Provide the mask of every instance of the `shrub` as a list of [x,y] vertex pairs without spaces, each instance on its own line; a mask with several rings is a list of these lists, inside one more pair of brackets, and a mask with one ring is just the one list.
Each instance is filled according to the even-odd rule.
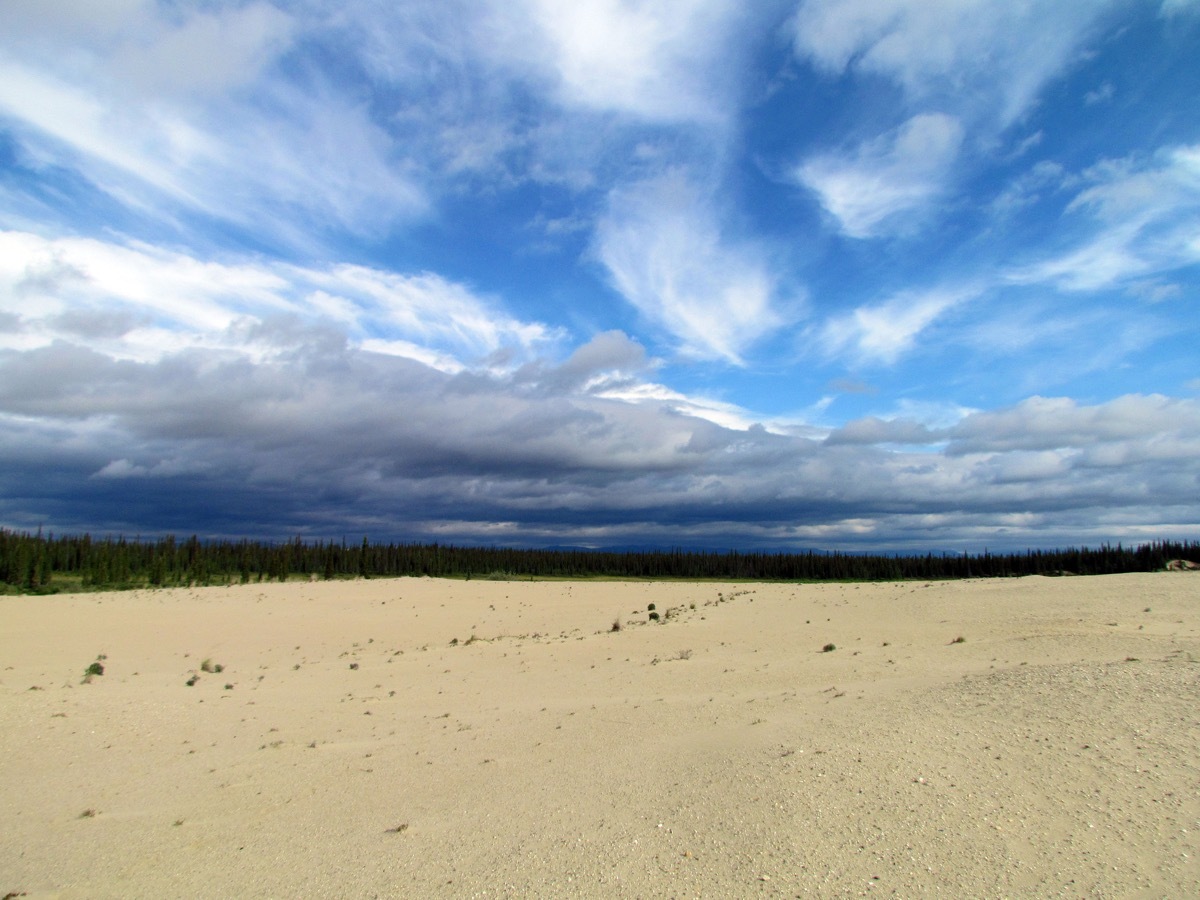
[[103,664],[98,660],[89,665],[85,671],[85,675],[90,676],[102,676],[105,670]]
[[649,612],[652,612],[656,610],[656,604],[654,603],[650,603],[647,608]]
[[657,621],[661,618],[657,612],[649,612],[649,621]]
[[610,631],[613,632],[618,632],[622,630],[622,625],[619,617],[613,621]]
[[821,649],[826,653],[832,652],[836,650],[836,645],[832,643],[828,643]]

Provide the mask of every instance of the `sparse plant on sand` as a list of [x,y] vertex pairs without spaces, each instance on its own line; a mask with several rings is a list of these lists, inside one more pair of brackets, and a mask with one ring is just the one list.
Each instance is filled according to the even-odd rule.
[[649,621],[659,621],[660,617],[658,613],[653,611],[649,613]]
[[610,630],[612,632],[620,632],[622,629],[622,624],[619,617],[613,620]]
[[832,652],[836,650],[836,645],[832,643],[827,643],[822,647],[822,652],[827,653]]
[[656,610],[656,604],[654,603],[649,603],[647,608],[648,612],[652,612]]
[[961,644],[966,642],[965,636],[958,636],[949,643],[953,644]]
[[90,684],[95,676],[103,676],[105,671],[103,661],[107,658],[105,654],[100,654],[95,661],[90,664],[85,670],[84,676],[82,680],[83,684]]

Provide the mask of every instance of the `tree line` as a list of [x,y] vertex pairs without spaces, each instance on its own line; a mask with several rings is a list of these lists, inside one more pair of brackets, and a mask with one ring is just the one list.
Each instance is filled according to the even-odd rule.
[[530,549],[399,543],[294,540],[282,543],[166,537],[152,540],[32,534],[0,529],[0,583],[6,592],[52,592],[65,585],[89,590],[282,581],[295,577],[324,579],[414,576],[470,578],[604,577],[655,579],[715,579],[785,581],[879,581],[1070,574],[1087,575],[1158,571],[1177,558],[1200,563],[1200,542],[1158,541],[1129,547],[1111,546],[1006,553],[897,555],[809,551],[797,553],[741,551]]

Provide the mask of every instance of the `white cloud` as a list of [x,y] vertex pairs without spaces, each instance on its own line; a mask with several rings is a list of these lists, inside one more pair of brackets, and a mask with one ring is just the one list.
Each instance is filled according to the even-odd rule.
[[893,296],[882,304],[860,307],[846,315],[833,318],[820,331],[821,344],[827,356],[850,355],[860,363],[892,364],[914,347],[919,336],[948,310],[978,295],[980,289],[973,287],[939,289],[923,292],[906,292]]
[[837,221],[842,231],[851,237],[866,238],[889,232],[912,231],[927,208],[947,193],[963,136],[962,125],[953,117],[935,112],[914,116],[894,131],[864,143],[850,154],[824,154],[806,160],[793,171],[796,180],[816,193],[822,205]]
[[960,169],[976,158],[1003,154],[1002,141],[1017,138],[1009,158],[1026,152],[1039,135],[1024,139],[1004,133],[1032,109],[1048,83],[1075,64],[1110,12],[1125,0],[1090,0],[1086,2],[1011,3],[1006,0],[802,0],[791,24],[795,53],[828,76],[884,79],[896,87],[895,114],[909,117],[900,127],[880,133],[881,118],[873,106],[872,119],[856,123],[855,140],[866,130],[877,135],[847,153],[817,152],[800,161],[792,177],[813,191],[844,234],[860,238],[916,231],[924,216],[954,191]]
[[1200,262],[1200,145],[1163,149],[1151,161],[1106,160],[1083,173],[1082,179],[1088,186],[1078,193],[1067,207],[1067,213],[1086,215],[1096,224],[1089,237],[1071,250],[1056,257],[1009,272],[1009,280],[1018,283],[1050,282],[1066,290],[1096,290],[1129,284],[1136,290],[1141,280]]
[[198,12],[182,21],[169,23],[161,19],[150,20],[138,40],[123,43],[114,54],[108,71],[122,85],[156,96],[166,93],[209,94],[249,84],[256,80],[261,69],[270,63],[291,41],[294,21],[278,8],[261,2],[239,7]]
[[138,26],[152,11],[154,0],[110,0],[94,3],[80,3],[75,0],[6,0],[0,7],[0,43],[7,37],[13,43],[28,43],[67,34],[71,38],[87,37],[93,39],[110,40],[117,34]]
[[608,210],[597,226],[595,248],[617,290],[649,320],[673,334],[688,354],[740,363],[743,351],[781,325],[784,319],[776,307],[777,282],[759,248],[728,239],[722,232],[714,204],[679,171],[614,191],[609,198]]
[[[1056,450],[1071,448],[1090,451],[1101,445],[1137,443],[1140,447],[1137,456],[1160,456],[1156,448],[1166,440],[1172,456],[1185,452],[1200,438],[1200,405],[1195,401],[1169,398],[1164,396],[1131,394],[1119,397],[1106,403],[1088,406],[1066,397],[1032,397],[1011,408],[973,413],[945,432],[952,442],[948,451],[955,454]],[[1179,435],[1168,441],[1164,435]]]
[[553,340],[556,334],[542,324],[519,321],[498,311],[498,303],[488,302],[465,287],[433,274],[401,275],[360,266],[340,265],[327,270],[290,268],[283,270],[297,286],[314,285],[322,291],[343,298],[348,308],[353,309],[358,329],[404,336],[426,347],[445,348],[473,362],[504,347],[525,351]]
[[1007,126],[1026,112],[1045,83],[1067,67],[1107,10],[1119,5],[1120,0],[1090,0],[1086,2],[1013,3],[1008,0],[803,0],[794,20],[795,51],[824,71],[839,74],[847,70],[883,76],[899,84],[914,103],[947,102],[965,118],[986,117],[999,127]]
[[544,45],[531,44],[527,30],[515,28],[503,50],[534,67],[551,70],[558,82],[557,91],[561,102],[595,110],[613,111],[657,121],[695,121],[713,124],[723,121],[729,112],[725,104],[730,68],[728,38],[745,11],[728,0],[704,0],[684,4],[659,0],[582,0],[567,4],[549,0],[528,0],[524,7]]
[[1084,97],[1084,102],[1085,106],[1091,106],[1110,102],[1115,94],[1115,90],[1111,82],[1105,82],[1094,90],[1087,92]]
[[[373,351],[411,356],[445,371],[460,368],[507,347],[520,358],[536,347],[554,342],[560,336],[540,323],[519,321],[499,311],[496,304],[474,294],[466,287],[429,273],[403,275],[360,266],[302,267],[279,263],[202,261],[191,256],[140,245],[129,246],[77,238],[50,240],[26,233],[0,232],[0,309],[20,316],[24,333],[0,338],[27,348],[34,336],[45,346],[59,337],[78,338],[80,328],[92,321],[91,341],[115,356],[150,362],[189,345],[259,354],[275,352],[263,338],[262,324],[284,315],[309,322],[332,322]],[[111,317],[124,313],[133,325],[114,332]]]
[[371,234],[426,211],[427,199],[392,140],[363,105],[336,92],[315,75],[291,82],[273,68],[294,37],[298,23],[271,6],[253,5],[175,17],[153,7],[133,4],[103,35],[34,29],[27,44],[15,44],[0,65],[0,115],[9,119],[24,159],[41,168],[66,167],[122,203],[168,222],[179,210],[197,212],[269,234],[268,238],[303,245],[330,227]]
[[48,161],[61,159],[61,153],[39,141],[43,135],[83,157],[81,164],[86,170],[99,162],[103,168],[92,173],[92,180],[102,188],[109,186],[114,169],[124,177],[146,183],[178,201],[194,204],[201,203],[176,170],[201,154],[210,153],[215,149],[208,139],[174,117],[166,118],[147,109],[107,103],[95,95],[15,62],[0,60],[0,111],[20,123],[30,156]]

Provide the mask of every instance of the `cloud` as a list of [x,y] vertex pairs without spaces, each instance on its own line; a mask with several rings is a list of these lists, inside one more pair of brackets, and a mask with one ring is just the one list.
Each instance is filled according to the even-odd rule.
[[[853,420],[821,440],[761,427],[743,409],[673,392],[646,379],[656,364],[640,344],[618,331],[601,332],[556,361],[551,343],[531,342],[521,365],[433,365],[416,354],[377,353],[364,323],[387,322],[403,333],[409,311],[433,314],[437,302],[480,303],[436,278],[381,278],[369,270],[272,270],[269,278],[211,264],[190,294],[198,309],[172,318],[171,306],[145,307],[137,284],[107,281],[106,271],[65,243],[49,246],[74,273],[58,295],[52,279],[37,282],[57,306],[43,313],[5,287],[0,298],[23,311],[23,328],[45,338],[35,346],[0,346],[0,520],[9,526],[116,532],[337,536],[348,529],[378,538],[612,544],[647,541],[699,546],[844,547],[1017,546],[1095,534],[1107,540],[1151,536],[1152,527],[1199,521],[1193,486],[1200,483],[1200,403],[1134,394],[1092,407],[1066,398],[1036,398],[991,411],[902,406],[896,417]],[[184,331],[189,340],[145,354],[122,314],[137,312]],[[446,343],[472,350],[503,340],[505,329],[479,325],[477,336],[443,336]],[[142,268],[167,270],[186,294],[186,264],[145,254]],[[306,297],[319,280],[330,297],[306,313]],[[1111,516],[1103,528],[1080,510],[1102,508]],[[17,282],[19,266],[9,263],[0,287]],[[112,293],[120,283],[130,299],[118,306]],[[229,299],[239,282],[246,285],[246,299]]]
[[626,0],[582,0],[568,5],[548,0],[528,0],[515,8],[528,16],[534,27],[532,44],[528,29],[509,18],[509,43],[501,42],[503,52],[553,76],[557,99],[565,105],[613,112],[657,122],[698,122],[712,125],[722,123],[729,113],[729,35],[736,31],[744,10],[727,0],[705,0],[684,4],[665,2],[630,2]]
[[928,207],[945,196],[950,188],[951,172],[963,138],[963,128],[954,117],[936,113],[925,113],[913,117],[892,132],[866,142],[848,154],[823,154],[804,161],[793,172],[795,180],[815,193],[826,211],[833,216],[844,233],[854,238],[868,238],[882,234],[915,230]]
[[851,355],[857,362],[890,365],[914,348],[919,336],[946,312],[978,295],[979,288],[967,286],[955,288],[943,288],[923,292],[905,291],[878,305],[864,305],[845,315],[832,317],[819,331],[820,344],[827,356]]
[[[1103,0],[1093,3],[1014,3],[992,0],[802,0],[791,22],[794,53],[824,76],[850,81],[878,95],[881,79],[894,88],[897,101],[886,106],[862,103],[863,113],[845,125],[857,145],[848,150],[808,150],[791,172],[794,181],[812,191],[843,234],[857,239],[917,233],[962,184],[971,166],[998,155],[1009,137],[1005,133],[1033,110],[1048,83],[1080,60],[1083,49],[1122,0]],[[1009,155],[1018,157],[1041,138],[1038,133],[1020,140]]]
[[984,118],[1000,129],[1020,118],[1031,106],[1044,85],[1073,62],[1080,47],[1095,33],[1096,26],[1118,2],[1016,4],[995,0],[803,0],[794,19],[794,44],[797,54],[824,72],[837,75],[847,72],[885,77],[900,86],[911,103],[921,106],[940,104],[973,121]]
[[1165,17],[1171,17],[1176,15],[1195,14],[1200,14],[1200,3],[1195,0],[1163,0],[1160,9],[1160,14]]
[[615,190],[609,195],[608,210],[596,228],[595,253],[607,269],[614,287],[650,321],[676,337],[685,353],[740,364],[742,352],[785,322],[777,307],[779,288],[764,253],[752,245],[731,240],[722,233],[714,203],[682,172],[674,171],[657,178]]
[[[1046,87],[1076,65],[1118,4],[830,0],[737,6],[728,0],[584,0],[300,3],[13,0],[0,4],[0,136],[7,165],[0,188],[0,398],[0,525],[95,532],[337,536],[542,543],[880,547],[1041,544],[1196,533],[1200,448],[1195,404],[1142,393],[1098,403],[1040,396],[1086,365],[1105,374],[1088,387],[1100,399],[1133,387],[1119,367],[1186,344],[1190,319],[1174,317],[1200,256],[1197,148],[1185,144],[1086,166],[1056,106],[1082,114],[1087,87],[1127,100],[1136,87],[1123,68],[1082,73],[1077,96],[1057,98]],[[859,240],[903,236],[900,245],[824,239],[797,189],[771,192],[767,169],[812,193],[839,233]],[[824,286],[822,318],[804,331],[812,352],[794,353],[802,310],[791,284],[801,276]],[[1139,389],[1190,378],[1181,350],[1136,370]],[[797,11],[789,35],[803,64],[782,66],[769,24],[785,7]],[[1131,58],[1129,39],[1116,34],[1101,63]],[[921,366],[934,358],[962,366],[953,382]],[[978,190],[998,198],[978,233]],[[542,321],[598,323],[576,335]],[[829,427],[832,405],[862,418]],[[847,362],[879,390],[845,379]],[[1002,186],[1024,153],[1030,169]],[[954,390],[988,408],[964,410]],[[649,322],[654,342],[629,329]],[[807,117],[804,103],[833,102]]]
[[923,445],[935,443],[938,439],[925,425],[913,419],[900,418],[886,420],[874,416],[864,418],[852,421],[830,433],[826,440],[827,444],[855,444],[878,445],[882,444]]
[[272,321],[277,329],[286,320],[334,323],[355,341],[402,355],[407,346],[426,362],[442,357],[450,368],[473,363],[507,348],[519,358],[538,346],[555,342],[560,336],[542,323],[518,321],[466,287],[430,273],[403,274],[345,264],[317,268],[256,261],[217,262],[139,244],[125,245],[83,238],[46,239],[26,233],[0,232],[0,307],[22,317],[23,332],[15,338],[22,347],[87,336],[94,345],[119,356],[148,362],[190,346],[270,354],[275,352],[264,322]]
[[1067,291],[1095,291],[1142,280],[1200,262],[1200,145],[1165,147],[1148,160],[1127,159],[1102,161],[1082,174],[1083,187],[1065,209],[1068,215],[1086,216],[1092,226],[1090,235],[1074,248],[1058,256],[1009,272],[1009,278],[1016,283],[1050,282]]
[[1084,106],[1092,106],[1110,102],[1115,94],[1115,90],[1111,82],[1105,82],[1094,90],[1087,92],[1084,97]]
[[263,68],[271,63],[292,41],[295,20],[274,6],[261,2],[238,7],[199,12],[181,21],[167,22],[160,18],[150,19],[136,42],[121,43],[108,65],[112,77],[126,87],[157,96],[164,94],[212,94],[252,84]]
[[[1141,446],[1143,458],[1158,445],[1171,442],[1180,448],[1200,437],[1200,405],[1194,401],[1173,399],[1160,395],[1126,395],[1103,404],[1087,406],[1069,398],[1046,398],[1034,396],[1009,409],[971,414],[945,433],[952,440],[948,452],[956,454],[1054,450],[1069,448],[1097,453],[1100,447],[1133,442]],[[1164,436],[1175,433],[1187,436],[1181,441],[1168,440]]]
[[[1198,521],[1195,486],[1200,478],[1200,404],[1157,396],[1132,395],[1090,407],[1065,398],[1033,398],[1011,407],[948,415],[905,409],[894,419],[869,418],[849,423],[822,441],[766,430],[737,408],[691,400],[645,380],[653,365],[640,345],[618,332],[599,333],[560,361],[537,355],[521,366],[440,369],[419,359],[375,352],[342,322],[266,316],[255,326],[226,330],[222,347],[197,342],[150,357],[84,346],[66,332],[38,348],[0,348],[0,521],[19,527],[41,524],[60,530],[335,536],[349,529],[379,538],[618,543],[645,541],[702,546],[951,546],[983,540],[993,547],[1141,535],[1161,523]],[[1100,530],[1087,509],[1105,509],[1110,522]]]
[[[52,31],[15,14],[29,40],[13,43],[0,66],[0,111],[26,162],[41,172],[76,171],[89,185],[125,206],[160,222],[195,213],[255,230],[267,238],[303,245],[333,226],[355,234],[378,234],[392,223],[423,214],[429,202],[408,171],[389,134],[360,102],[351,101],[318,74],[283,77],[277,67],[293,44],[300,25],[271,5],[255,4],[173,17],[149,4],[127,4],[100,32]],[[279,224],[275,234],[263,234],[267,222]]]

